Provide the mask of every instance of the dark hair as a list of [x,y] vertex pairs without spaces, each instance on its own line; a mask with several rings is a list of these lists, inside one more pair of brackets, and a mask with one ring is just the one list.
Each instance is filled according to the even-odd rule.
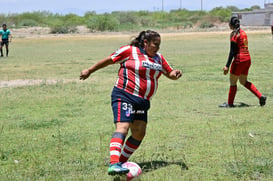
[[4,26],[8,26],[5,24],[1,25]]
[[234,29],[232,33],[233,34],[238,34],[240,29],[240,21],[238,17],[239,16],[233,15],[230,20],[229,25],[230,23],[230,27],[231,25]]
[[229,23],[231,25],[236,29],[240,27],[240,22],[238,16],[232,16]]
[[145,47],[144,46],[144,41],[145,39],[150,42],[151,41],[155,39],[156,37],[160,37],[159,33],[156,32],[151,30],[146,30],[148,31],[144,31],[140,32],[140,33],[137,37],[132,40],[130,44],[131,46],[135,46],[141,48]]

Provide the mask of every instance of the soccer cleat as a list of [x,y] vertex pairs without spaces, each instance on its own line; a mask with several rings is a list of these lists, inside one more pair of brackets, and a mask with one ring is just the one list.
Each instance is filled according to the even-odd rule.
[[110,165],[108,169],[108,175],[126,175],[129,171],[129,169],[125,168],[122,167],[122,163],[118,162],[120,163],[110,164]]
[[221,108],[231,108],[236,107],[232,104],[229,104],[225,102],[226,103],[224,103],[218,106]]
[[267,97],[262,95],[259,100],[260,106],[264,106],[266,103],[266,101]]

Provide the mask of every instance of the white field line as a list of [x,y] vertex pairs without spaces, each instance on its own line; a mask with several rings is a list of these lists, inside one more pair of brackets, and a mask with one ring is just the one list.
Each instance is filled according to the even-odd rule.
[[29,86],[38,85],[44,84],[49,85],[60,83],[66,83],[80,81],[76,79],[65,79],[61,80],[51,79],[48,80],[44,79],[17,79],[19,80],[2,81],[0,79],[0,88],[15,87]]

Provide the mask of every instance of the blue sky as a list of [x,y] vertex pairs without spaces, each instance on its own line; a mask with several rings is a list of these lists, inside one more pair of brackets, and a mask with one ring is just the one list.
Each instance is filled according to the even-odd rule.
[[129,11],[131,10],[136,11],[140,10],[155,11],[162,10],[162,7],[166,12],[174,9],[184,8],[190,10],[201,10],[201,3],[204,10],[210,10],[216,7],[223,6],[221,7],[231,6],[235,6],[241,9],[250,7],[254,5],[259,5],[262,9],[264,6],[264,2],[273,2],[273,0],[76,0],[13,0],[0,0],[0,14],[17,13],[39,11],[48,11],[54,13],[66,14],[70,13],[74,13],[79,15],[83,15],[86,11],[94,11],[97,13],[102,13],[116,11]]

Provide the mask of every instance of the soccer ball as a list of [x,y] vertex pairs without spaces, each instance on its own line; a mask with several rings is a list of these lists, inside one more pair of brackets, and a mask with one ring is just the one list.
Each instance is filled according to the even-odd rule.
[[142,172],[141,168],[140,167],[137,163],[131,162],[126,162],[122,164],[123,169],[124,168],[128,168],[129,170],[129,172],[127,174],[127,181],[129,181],[136,177],[138,177]]

